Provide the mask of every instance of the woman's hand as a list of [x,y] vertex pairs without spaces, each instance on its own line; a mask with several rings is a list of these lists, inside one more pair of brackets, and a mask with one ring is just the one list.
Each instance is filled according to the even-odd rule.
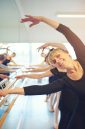
[[7,94],[7,89],[2,89],[4,90],[0,90],[0,97],[4,96],[4,98]]
[[49,43],[46,43],[37,48],[39,52],[41,49],[42,51],[49,46]]
[[25,15],[25,18],[22,18],[20,22],[22,23],[27,22],[33,22],[28,26],[31,27],[35,25],[40,23],[42,18],[41,16],[37,16]]
[[5,78],[9,79],[9,76],[2,74],[0,74],[0,78],[5,79]]

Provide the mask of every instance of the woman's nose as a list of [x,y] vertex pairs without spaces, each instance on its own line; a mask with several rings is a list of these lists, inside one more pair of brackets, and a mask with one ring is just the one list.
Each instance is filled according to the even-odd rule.
[[56,62],[60,62],[62,60],[60,58],[56,58]]

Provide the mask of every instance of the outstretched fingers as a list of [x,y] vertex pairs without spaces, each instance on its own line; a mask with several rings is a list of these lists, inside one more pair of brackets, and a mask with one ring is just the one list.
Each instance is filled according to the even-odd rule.
[[37,48],[39,52],[40,50],[44,51],[44,48],[45,50],[48,46],[48,44],[46,42],[45,44],[40,46],[40,47]]
[[23,18],[19,21],[22,23],[27,22],[33,22],[28,26],[31,27],[39,23],[41,21],[39,19],[30,15],[25,15],[25,18]]

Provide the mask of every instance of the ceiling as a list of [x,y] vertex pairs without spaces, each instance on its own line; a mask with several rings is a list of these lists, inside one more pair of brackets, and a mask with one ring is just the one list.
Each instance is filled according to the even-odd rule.
[[46,0],[0,0],[0,41],[1,43],[5,43],[12,42],[10,43],[21,42],[46,42],[50,41],[63,42],[67,42],[65,38],[60,34],[50,27],[44,24],[43,23],[31,28],[28,27],[28,23],[24,24],[21,24],[19,21],[22,16],[23,18],[25,14],[38,15],[42,15],[57,20],[62,23],[68,25],[84,42],[85,36],[85,18],[59,18],[57,17],[57,13],[72,13],[72,14],[76,13],[80,14],[85,13],[85,0]]

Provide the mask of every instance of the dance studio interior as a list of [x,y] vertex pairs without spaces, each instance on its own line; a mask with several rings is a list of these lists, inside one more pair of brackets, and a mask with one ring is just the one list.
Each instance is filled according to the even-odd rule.
[[[9,77],[3,77],[5,78],[0,77],[0,90],[8,89],[11,88],[38,85],[42,86],[42,85],[50,83],[49,80],[50,76],[40,77],[38,76],[42,74],[46,71],[31,71],[38,68],[42,69],[48,65],[45,61],[45,57],[41,55],[43,52],[45,56],[48,52],[52,47],[53,46],[51,46],[43,51],[42,50],[38,50],[39,47],[46,43],[60,43],[64,44],[66,48],[70,53],[73,58],[76,59],[76,55],[73,48],[72,47],[68,42],[64,36],[58,32],[53,28],[47,25],[42,22],[29,28],[30,22],[26,22],[22,23],[19,21],[26,16],[25,15],[39,16],[43,16],[52,19],[61,23],[68,26],[84,43],[85,39],[85,1],[83,0],[0,0],[0,55],[4,55],[4,57],[6,57],[10,58],[10,61],[5,65],[1,60],[0,63],[0,75],[4,75]],[[60,121],[61,116],[61,112],[58,107],[59,102],[58,98],[60,94],[60,92],[61,91],[50,94],[38,95],[27,95],[9,94],[5,96],[0,96],[0,129],[62,129],[57,127]],[[28,74],[34,75],[37,77],[27,77],[19,79],[15,77],[20,75],[24,75]],[[16,56],[11,56],[14,52]]]

